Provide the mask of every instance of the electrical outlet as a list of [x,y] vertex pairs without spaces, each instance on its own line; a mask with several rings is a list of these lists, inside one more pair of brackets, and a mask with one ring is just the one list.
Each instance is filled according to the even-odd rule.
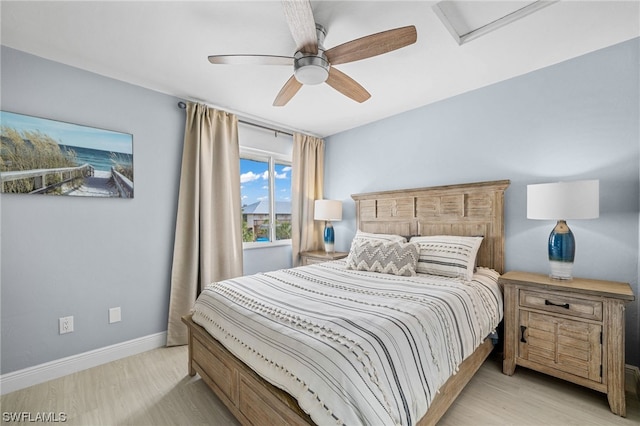
[[114,308],[110,308],[109,311],[109,323],[121,322],[121,309],[120,307],[116,307]]
[[69,316],[67,317],[63,317],[59,318],[59,334],[63,334],[70,333],[74,331],[74,327],[73,316]]

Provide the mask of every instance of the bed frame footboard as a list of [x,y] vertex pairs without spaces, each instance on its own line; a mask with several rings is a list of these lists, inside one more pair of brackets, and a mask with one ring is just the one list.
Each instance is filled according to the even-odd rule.
[[[285,392],[264,380],[238,359],[204,329],[193,321],[190,314],[181,319],[189,328],[189,352],[188,368],[190,377],[198,373],[207,385],[243,425],[262,425],[267,424],[290,425],[305,425],[314,424],[310,417],[299,407],[295,399]],[[458,373],[450,378],[440,389],[426,414],[417,424],[421,426],[435,425],[451,405],[494,348],[491,339],[486,339],[478,349],[460,365]]]
[[238,359],[200,326],[193,322],[190,315],[181,318],[189,330],[189,374],[193,376],[197,372],[202,379],[238,420],[242,425],[306,425],[313,424],[309,416],[300,409],[295,399],[285,392],[264,380]]

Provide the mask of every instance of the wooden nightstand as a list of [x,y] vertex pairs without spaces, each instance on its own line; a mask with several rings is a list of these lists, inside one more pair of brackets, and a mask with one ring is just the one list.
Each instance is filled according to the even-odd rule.
[[337,252],[327,253],[323,250],[319,250],[315,251],[300,252],[302,266],[307,265],[335,260],[344,258],[348,256],[349,252]]
[[626,416],[624,385],[625,370],[624,319],[624,303],[634,300],[634,295],[628,283],[575,278],[570,281],[554,280],[545,275],[512,271],[501,276],[499,283],[504,286],[505,326],[503,373],[512,376],[518,364],[607,394],[611,412],[621,416]]

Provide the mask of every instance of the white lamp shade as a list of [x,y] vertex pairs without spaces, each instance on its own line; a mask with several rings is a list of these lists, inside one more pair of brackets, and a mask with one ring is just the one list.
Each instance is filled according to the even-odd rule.
[[527,185],[527,218],[531,219],[554,220],[583,219],[599,218],[599,180],[582,180],[584,181],[563,182]]
[[336,221],[340,221],[342,218],[342,202],[337,200],[316,200],[314,206],[314,220]]

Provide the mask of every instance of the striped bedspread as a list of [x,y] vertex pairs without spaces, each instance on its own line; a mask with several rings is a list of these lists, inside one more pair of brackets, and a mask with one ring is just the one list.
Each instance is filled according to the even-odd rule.
[[422,274],[412,277],[401,277],[380,273],[346,270],[344,260],[341,260],[232,279],[212,284],[203,291],[194,307],[193,319],[266,380],[290,393],[317,424],[374,425],[413,425],[425,414],[438,389],[496,326],[502,318],[502,296],[497,283],[498,275],[495,271],[479,268],[472,281],[463,282],[455,279]]

